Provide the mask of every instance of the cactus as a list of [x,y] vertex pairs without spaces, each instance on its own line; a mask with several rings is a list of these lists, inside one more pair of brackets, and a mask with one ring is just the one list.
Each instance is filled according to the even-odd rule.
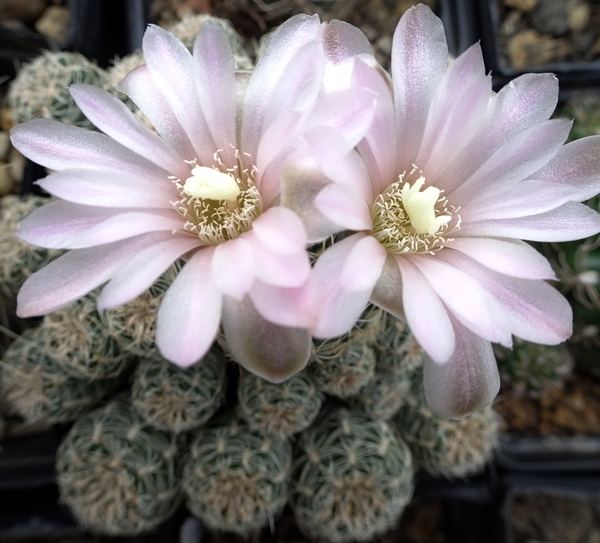
[[225,400],[226,374],[226,363],[223,355],[210,351],[200,362],[188,368],[180,368],[165,360],[157,354],[143,361],[135,370],[132,388],[132,401],[134,406],[146,421],[161,429],[177,433],[188,430],[204,424],[213,416]]
[[229,414],[212,427],[203,431],[192,444],[184,470],[184,489],[187,495],[187,505],[191,512],[200,518],[210,529],[234,532],[245,535],[270,523],[282,510],[287,500],[288,482],[291,466],[291,447],[288,441],[273,435],[266,437],[251,429],[238,414]]
[[170,268],[148,289],[144,293],[127,303],[121,306],[105,310],[101,316],[103,326],[106,330],[106,334],[116,341],[121,350],[134,356],[143,357],[151,355],[156,351],[155,338],[156,319],[157,311],[166,292],[177,274],[179,268],[177,263]]
[[319,412],[324,397],[315,386],[308,374],[304,371],[296,374],[280,384],[271,383],[244,370],[238,384],[238,398],[241,412],[251,429],[264,434],[276,434],[283,437],[302,431],[310,425]]
[[133,535],[152,530],[175,512],[181,502],[181,479],[177,456],[177,438],[172,434],[158,430],[145,422],[125,399],[118,398],[106,406],[79,419],[60,445],[57,455],[57,477],[62,501],[66,503],[83,526],[96,532],[109,535]]
[[537,344],[516,339],[512,350],[496,346],[495,350],[501,377],[504,382],[518,393],[538,393],[553,387],[560,386],[564,380],[571,372],[573,365],[573,359],[565,345],[550,346]]
[[18,228],[19,223],[34,210],[50,200],[37,196],[30,196],[23,200],[11,200],[10,204],[0,210],[0,293],[8,298],[13,298],[27,278],[63,253],[61,250],[47,249],[33,246],[14,235]]
[[132,355],[121,351],[116,341],[108,335],[103,321],[96,308],[98,296],[98,291],[94,291],[69,306],[45,316],[41,326],[50,339],[53,356],[66,372],[79,377],[93,379],[100,379],[118,376],[128,369],[134,362]]
[[291,503],[299,527],[315,539],[338,543],[368,540],[392,527],[411,498],[413,474],[410,451],[404,442],[398,438],[390,426],[385,421],[372,421],[359,414],[343,408],[326,408],[316,423],[302,434],[295,455],[295,472],[293,478]]
[[3,397],[7,400],[14,410],[28,422],[53,424],[72,421],[91,409],[105,396],[116,388],[117,383],[115,379],[90,380],[74,377],[65,372],[52,356],[52,348],[49,344],[48,337],[41,328],[27,330],[9,346],[2,359],[2,378],[0,382]]
[[167,29],[183,42],[190,52],[193,51],[194,44],[197,36],[202,26],[208,19],[218,24],[224,31],[232,48],[236,70],[250,70],[255,67],[244,47],[244,40],[235,30],[230,21],[205,14],[194,14],[188,11],[179,22],[167,27]]
[[422,380],[422,372],[417,372],[414,377],[411,389],[411,394],[394,419],[400,434],[410,448],[415,465],[422,468],[435,475],[441,475],[448,478],[463,477],[481,471],[486,463],[491,460],[498,437],[500,425],[500,417],[490,406],[460,420],[449,420],[433,414],[426,404]]
[[14,123],[20,123],[36,118],[54,119],[69,124],[86,128],[94,127],[83,114],[68,91],[70,85],[82,83],[98,86],[102,86],[106,74],[103,70],[80,54],[67,52],[56,52],[46,51],[30,63],[25,65],[12,84],[8,97]]

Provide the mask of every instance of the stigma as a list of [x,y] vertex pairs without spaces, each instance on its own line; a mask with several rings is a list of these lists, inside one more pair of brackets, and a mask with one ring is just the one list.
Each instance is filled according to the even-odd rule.
[[434,235],[439,231],[442,226],[448,223],[451,219],[451,215],[438,215],[436,212],[436,206],[440,198],[441,191],[433,186],[427,187],[423,192],[419,192],[425,181],[425,177],[420,177],[412,186],[407,182],[402,186],[401,197],[402,204],[409,218],[410,224],[416,233]]
[[241,191],[239,186],[234,176],[229,173],[223,173],[213,168],[195,165],[191,172],[192,175],[186,180],[183,186],[183,191],[191,197],[205,199],[235,201],[238,197]]

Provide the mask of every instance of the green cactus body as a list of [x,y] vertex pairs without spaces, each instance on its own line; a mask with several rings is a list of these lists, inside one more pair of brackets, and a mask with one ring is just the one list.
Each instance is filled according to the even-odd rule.
[[57,476],[62,501],[66,503],[83,526],[93,531],[109,535],[132,535],[150,531],[173,514],[181,502],[181,479],[176,436],[159,430],[146,423],[132,407],[130,401],[120,398],[113,401],[106,406],[79,419],[60,445],[57,455]]
[[157,280],[152,286],[139,296],[124,305],[105,310],[101,315],[102,323],[107,335],[115,340],[122,351],[138,357],[152,356],[156,352],[155,337],[157,311],[167,290],[177,274],[178,266],[174,265]]
[[64,123],[86,128],[94,127],[83,114],[68,91],[69,85],[84,83],[96,86],[102,86],[106,72],[80,54],[68,52],[54,52],[46,51],[29,64],[25,65],[13,83],[9,93],[9,102],[14,122],[21,123],[36,118],[54,119]]
[[26,199],[13,201],[7,206],[0,209],[0,293],[8,298],[14,297],[27,278],[62,254],[63,250],[47,249],[33,246],[14,235],[18,228],[19,223],[34,210],[51,200],[37,196],[30,196]]
[[410,396],[400,409],[394,420],[400,434],[410,448],[415,465],[422,468],[435,475],[442,475],[448,478],[463,477],[481,471],[485,465],[492,457],[494,448],[497,443],[500,425],[500,417],[490,406],[460,420],[449,420],[433,414],[426,404],[422,380],[422,372],[417,372],[414,377]]
[[198,363],[188,368],[180,368],[165,360],[157,354],[141,362],[135,371],[132,388],[132,397],[133,405],[146,420],[158,428],[178,433],[203,425],[216,413],[225,400],[226,376],[226,364],[224,356],[211,351]]
[[117,381],[113,379],[92,380],[68,375],[51,355],[51,349],[48,344],[48,338],[41,328],[26,330],[21,337],[12,343],[2,358],[2,378],[0,382],[2,393],[14,410],[28,422],[53,424],[72,421],[91,409],[106,395],[113,391],[117,385]]
[[299,527],[315,539],[339,543],[354,541],[366,541],[394,526],[404,508],[411,498],[413,485],[413,472],[410,450],[386,422],[369,420],[362,415],[343,408],[334,408],[325,410],[315,424],[301,435],[295,455],[295,469],[291,502]]
[[254,68],[254,64],[250,58],[244,47],[244,40],[235,30],[230,21],[205,14],[194,14],[188,11],[180,21],[168,27],[167,30],[174,34],[177,38],[181,40],[190,52],[192,52],[196,38],[201,28],[206,21],[212,21],[216,23],[223,29],[228,40],[232,48],[234,59],[235,70],[250,70]]
[[75,376],[92,379],[100,379],[118,376],[131,367],[135,361],[131,354],[122,352],[114,339],[108,335],[103,321],[96,308],[98,296],[98,291],[94,291],[67,307],[45,316],[41,326],[50,339],[49,344],[52,351],[52,355],[65,371]]
[[287,500],[289,478],[291,467],[291,446],[287,440],[274,435],[264,436],[253,430],[237,415],[231,414],[219,421],[219,425],[204,430],[192,444],[184,470],[184,489],[187,495],[187,505],[191,512],[200,518],[211,529],[238,533],[244,535],[273,523],[274,518],[281,512]]
[[238,384],[238,397],[241,413],[252,429],[264,434],[276,434],[282,437],[289,436],[307,428],[318,414],[323,400],[323,396],[307,373],[303,371],[294,375],[282,383],[276,384],[264,380],[245,370]]
[[406,400],[407,392],[407,384],[406,380],[402,375],[392,371],[376,369],[373,376],[369,381],[359,392],[356,396],[351,398],[352,405],[362,410],[370,418],[376,420],[388,420],[397,412]]
[[495,350],[502,381],[518,393],[538,393],[553,387],[560,386],[564,380],[571,372],[573,365],[573,359],[565,345],[550,346],[537,344],[516,339],[512,350],[498,347]]

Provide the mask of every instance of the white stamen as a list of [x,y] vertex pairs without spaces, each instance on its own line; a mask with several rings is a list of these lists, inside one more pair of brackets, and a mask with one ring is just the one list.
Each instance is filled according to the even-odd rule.
[[183,191],[192,197],[205,199],[218,200],[225,200],[232,201],[236,200],[241,191],[233,175],[222,173],[215,169],[202,166],[195,166],[192,170],[192,176],[187,179],[183,187]]

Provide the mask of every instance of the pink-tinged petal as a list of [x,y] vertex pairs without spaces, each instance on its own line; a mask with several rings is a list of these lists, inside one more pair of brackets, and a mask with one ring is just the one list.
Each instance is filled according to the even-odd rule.
[[[258,179],[257,183],[261,191],[267,188],[268,183],[262,181],[268,179],[262,174],[270,166],[274,159],[289,150],[291,145],[295,145],[295,137],[303,122],[303,114],[296,111],[282,111],[278,118],[274,119],[265,129],[259,143],[256,160],[256,164],[258,171]],[[279,187],[269,187],[270,192],[277,193]],[[272,184],[277,184],[279,179],[275,178]]]
[[226,297],[224,301],[222,324],[228,347],[235,360],[246,369],[266,380],[277,383],[281,382],[303,369],[307,363],[312,349],[312,343],[310,335],[306,329],[281,326],[263,318],[254,306],[253,302],[247,296],[240,302]]
[[451,265],[461,269],[479,281],[501,304],[511,326],[512,334],[532,342],[544,344],[557,344],[568,338],[572,331],[572,311],[568,302],[558,291],[543,281],[522,279],[508,276],[495,272],[483,266],[472,259],[456,251],[440,251],[437,256]]
[[143,43],[143,49],[147,67],[158,90],[163,95],[189,139],[200,162],[204,165],[210,165],[214,163],[213,157],[216,147],[197,97],[192,56],[182,42],[170,33],[155,25],[150,25],[144,34]]
[[157,314],[156,343],[162,355],[168,360],[182,367],[188,367],[199,361],[210,349],[216,337],[219,327],[223,297],[212,281],[211,262],[214,252],[213,246],[197,251],[180,272],[166,293]]
[[424,368],[424,385],[426,401],[430,409],[439,416],[454,419],[460,419],[491,404],[500,389],[500,379],[491,344],[471,332],[457,321],[453,319],[454,333],[456,340],[456,347],[453,355],[445,364],[439,364],[432,360],[426,358]]
[[159,134],[175,148],[180,156],[187,160],[192,160],[197,156],[186,133],[164,97],[156,86],[146,65],[142,65],[129,73],[117,87],[119,91],[127,95],[140,109],[156,129]]
[[308,255],[304,248],[300,248],[295,252],[287,254],[283,254],[273,251],[251,232],[249,232],[245,239],[249,240],[252,244],[255,255],[256,267],[256,277],[261,280],[271,285],[285,287],[296,287],[302,285],[306,280],[310,272],[310,264]]
[[507,346],[512,346],[512,339],[510,331],[510,325],[504,314],[502,307],[495,298],[486,291],[479,281],[463,271],[441,260],[435,255],[410,255],[410,260],[422,273],[433,289],[450,311],[459,321],[480,336],[489,341],[497,342]]
[[366,236],[358,241],[350,251],[342,268],[340,277],[340,281],[342,289],[348,292],[372,291],[380,276],[388,255],[388,253],[378,240],[371,236]]
[[236,128],[235,123],[237,98],[236,93],[235,68],[233,54],[228,40],[221,26],[214,21],[208,20],[202,25],[194,46],[194,74],[197,86],[198,97],[209,128],[217,148],[222,150],[223,157],[233,158],[233,149],[236,145]]
[[397,170],[403,171],[410,167],[415,161],[424,131],[429,110],[436,90],[444,74],[448,60],[448,53],[444,29],[442,23],[427,6],[421,4],[408,10],[400,20],[393,37],[392,56],[392,67],[396,116],[396,123],[398,130]]
[[309,328],[313,323],[316,317],[316,311],[312,297],[307,284],[300,287],[292,288],[276,287],[256,280],[248,294],[255,307],[262,316],[269,321],[284,326],[303,328]]
[[453,205],[467,207],[477,207],[479,197],[485,197],[490,193],[497,194],[511,186],[515,187],[519,181],[525,179],[538,170],[554,157],[568,136],[572,122],[565,119],[555,119],[540,124],[525,130],[514,137],[504,145],[466,181],[453,191],[446,187]]
[[373,290],[371,297],[371,302],[400,319],[406,322],[402,301],[402,278],[398,264],[393,256],[388,255],[385,262],[378,280]]
[[157,210],[146,212],[86,206],[56,200],[33,211],[19,226],[18,234],[20,238],[32,244],[50,248],[77,249],[110,243],[142,234],[164,230],[171,231],[182,228],[183,222],[176,212]]
[[71,251],[55,260],[26,280],[17,297],[17,314],[23,318],[43,315],[57,310],[70,304],[109,280],[116,270],[131,258],[140,252],[171,237],[171,233],[160,232],[142,235],[115,243],[87,249]]
[[296,15],[285,22],[276,30],[264,53],[260,59],[253,73],[245,93],[242,120],[241,148],[255,158],[257,153],[257,146],[263,131],[263,127],[265,112],[272,93],[279,83],[281,77],[289,61],[302,46],[318,38],[319,34],[320,24],[318,16]]
[[53,170],[63,170],[73,168],[88,169],[122,173],[145,177],[152,183],[160,186],[170,184],[168,179],[169,173],[124,147],[105,135],[51,120],[37,119],[15,126],[11,131],[11,141],[18,150],[33,161]]
[[534,175],[535,179],[568,187],[572,190],[571,201],[584,201],[600,193],[600,136],[592,136],[574,141],[562,147],[553,159],[543,168]]
[[307,242],[316,242],[325,239],[340,230],[339,226],[328,219],[318,210],[314,204],[315,197],[330,181],[321,171],[312,158],[304,156],[292,156],[284,165],[281,172],[281,205],[289,208],[299,216],[303,223],[307,232]]
[[90,121],[99,129],[122,145],[168,172],[180,178],[187,178],[190,173],[190,168],[172,147],[135,117],[123,102],[116,97],[100,88],[90,85],[80,84],[71,86],[69,90],[78,106]]
[[297,50],[283,71],[277,86],[273,89],[264,113],[263,127],[267,127],[282,114],[288,111],[302,112],[311,109],[321,89],[324,61],[324,54],[320,43],[316,40],[303,45]]
[[508,83],[495,95],[491,96],[486,118],[479,130],[475,133],[463,151],[458,154],[454,160],[450,160],[436,178],[447,180],[454,180],[454,186],[458,186],[472,174],[505,143],[522,131],[546,121],[554,111],[558,97],[558,81],[553,74],[525,74]]
[[214,283],[223,294],[227,295],[239,300],[246,294],[255,280],[256,270],[256,260],[253,245],[244,238],[240,237],[221,244],[216,247],[212,263],[212,279]]
[[527,279],[555,279],[555,274],[548,260],[526,243],[519,240],[488,238],[457,238],[446,244],[449,248],[454,249],[469,256],[481,264],[497,272],[515,277]]
[[547,212],[530,216],[507,219],[487,220],[471,222],[461,225],[460,236],[485,236],[514,238],[535,241],[570,241],[585,238],[600,232],[600,215],[587,205],[574,202],[568,202],[557,208]]
[[373,224],[369,207],[362,196],[350,186],[335,183],[326,186],[315,198],[315,205],[320,212],[331,221],[340,225],[341,229],[348,229],[357,231],[364,230],[372,230]]
[[422,143],[415,163],[430,175],[434,176],[465,147],[485,120],[485,115],[492,92],[490,76],[486,76],[480,45],[476,43],[450,64],[435,94],[424,132]]
[[575,188],[568,185],[530,179],[519,182],[517,186],[505,186],[500,191],[486,190],[484,195],[478,196],[476,202],[461,209],[460,213],[462,224],[491,219],[510,219],[543,213],[554,209],[570,201],[578,200]]
[[156,281],[169,267],[173,262],[188,252],[200,246],[200,240],[187,237],[173,237],[159,242],[143,250],[127,260],[127,262],[120,266],[103,289],[98,301],[98,310],[101,311],[105,309],[115,307],[126,303],[140,295]]
[[327,249],[318,259],[312,271],[310,286],[319,311],[318,320],[312,328],[313,335],[322,338],[339,336],[349,331],[363,312],[370,298],[374,285],[362,291],[347,291],[342,288],[341,278],[345,265],[353,250],[360,241],[365,238],[366,234],[359,233],[346,238]]
[[338,20],[333,20],[322,25],[322,36],[323,48],[326,55],[327,61],[336,64],[340,63],[348,59],[360,55],[373,55],[373,50],[367,38],[364,33],[354,26],[345,22]]
[[[397,178],[396,165],[396,126],[394,120],[394,107],[392,93],[385,73],[377,66],[373,66],[358,58],[354,65],[352,81],[355,86],[370,89],[377,97],[377,104],[374,114],[373,122],[364,139],[358,145],[358,149],[368,166],[376,194],[380,193]],[[364,148],[368,146],[368,151]]]
[[173,209],[171,202],[177,198],[177,193],[173,184],[171,186],[155,185],[152,181],[140,176],[115,172],[103,172],[98,170],[76,169],[70,169],[54,173],[38,181],[38,185],[51,194],[73,203],[91,206],[106,207],[163,209]]
[[454,331],[447,311],[442,302],[420,270],[406,258],[396,256],[396,261],[402,277],[402,303],[406,320],[413,334],[423,349],[438,363],[445,363],[453,354],[455,347]]
[[321,170],[328,178],[341,185],[347,185],[360,194],[363,200],[370,206],[373,202],[376,189],[372,184],[372,180],[363,160],[343,136],[340,132],[333,128],[326,126],[320,126],[307,131],[304,135],[308,145],[309,151],[319,166]]
[[281,206],[274,206],[263,213],[253,222],[252,229],[253,233],[268,250],[282,255],[295,253],[304,249],[307,243],[306,235],[306,231],[300,218],[291,210]]

